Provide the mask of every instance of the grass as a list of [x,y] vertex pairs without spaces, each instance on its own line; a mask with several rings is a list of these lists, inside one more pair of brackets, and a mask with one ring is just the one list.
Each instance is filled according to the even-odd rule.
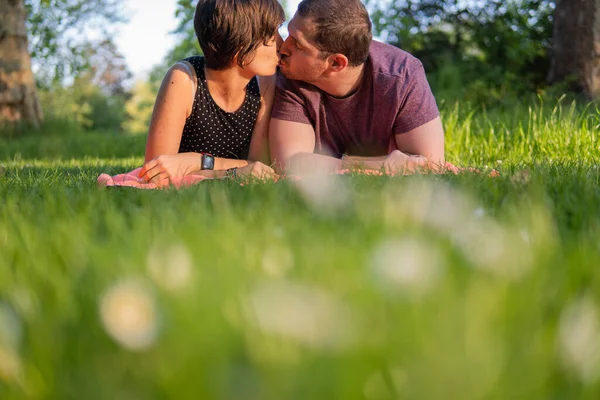
[[[600,182],[599,115],[598,108],[536,103],[507,110],[479,110],[444,104],[448,160],[458,165],[478,167],[483,173],[390,178],[357,176],[319,179],[301,187],[289,182],[241,185],[230,181],[204,182],[190,189],[147,192],[123,188],[97,189],[94,181],[101,172],[118,173],[141,165],[145,138],[92,133],[63,133],[58,130],[0,141],[0,399],[126,398],[261,399],[508,399],[597,399],[600,394]],[[501,173],[496,179],[487,176],[492,167]]]

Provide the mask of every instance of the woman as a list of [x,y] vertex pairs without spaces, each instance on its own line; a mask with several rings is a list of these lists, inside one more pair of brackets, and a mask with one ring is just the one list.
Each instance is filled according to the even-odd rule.
[[168,71],[161,85],[154,108],[146,146],[145,164],[138,175],[146,181],[157,183],[190,175],[201,175],[211,178],[218,178],[251,175],[265,178],[275,174],[269,166],[267,134],[275,87],[275,72],[279,61],[278,48],[282,41],[277,29],[285,19],[284,11],[277,0],[200,0],[197,5],[194,20],[195,33],[205,56],[191,57],[177,63]]

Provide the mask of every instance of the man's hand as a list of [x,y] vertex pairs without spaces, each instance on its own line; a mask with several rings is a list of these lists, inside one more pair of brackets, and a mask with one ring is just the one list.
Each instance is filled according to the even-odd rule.
[[199,169],[201,155],[194,153],[180,153],[182,154],[170,155],[161,155],[147,162],[140,171],[139,176],[147,182],[152,182],[158,184],[167,179],[181,178]]
[[427,168],[428,161],[424,156],[416,155],[408,155],[398,150],[394,150],[384,159],[383,166],[386,173],[391,175],[398,174],[407,174]]
[[270,167],[260,162],[254,162],[244,167],[238,168],[236,174],[239,177],[254,177],[263,180],[269,179],[273,179],[277,176],[274,170]]

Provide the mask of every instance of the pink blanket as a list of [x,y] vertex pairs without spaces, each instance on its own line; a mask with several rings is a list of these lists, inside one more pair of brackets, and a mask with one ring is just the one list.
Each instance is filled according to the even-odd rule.
[[129,172],[112,176],[102,173],[97,179],[98,186],[103,187],[130,187],[142,189],[164,189],[172,186],[178,189],[182,187],[190,186],[209,178],[196,175],[191,175],[181,178],[172,179],[168,180],[166,179],[157,184],[153,182],[149,183],[138,177],[138,175],[142,168],[141,167]]
[[[210,178],[194,175],[168,180],[161,181],[160,184],[146,182],[142,179],[138,177],[141,167],[129,172],[112,176],[103,173],[97,179],[98,186],[103,187],[129,187],[141,189],[163,189],[171,187],[179,188],[193,185]],[[479,171],[472,168],[462,169],[450,163],[446,163],[444,170],[439,173],[447,173],[458,174],[465,171],[478,173]],[[360,172],[366,175],[382,176],[384,174],[380,171],[374,170],[364,170]],[[337,174],[346,174],[354,172],[349,170],[339,170]],[[499,175],[497,171],[494,170],[489,173],[489,177],[495,177]]]

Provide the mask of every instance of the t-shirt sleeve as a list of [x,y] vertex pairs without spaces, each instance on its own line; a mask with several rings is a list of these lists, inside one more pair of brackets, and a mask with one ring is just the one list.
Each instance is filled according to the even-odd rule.
[[275,94],[275,98],[271,116],[273,118],[289,121],[309,124],[313,124],[307,109],[307,101],[301,93],[298,84],[285,78],[281,73],[278,73]]
[[434,97],[426,77],[422,63],[415,58],[411,63],[411,65],[407,72],[406,78],[405,89],[401,96],[401,101],[402,105],[394,123],[393,134],[400,134],[405,133],[421,126],[439,116],[439,111]]

